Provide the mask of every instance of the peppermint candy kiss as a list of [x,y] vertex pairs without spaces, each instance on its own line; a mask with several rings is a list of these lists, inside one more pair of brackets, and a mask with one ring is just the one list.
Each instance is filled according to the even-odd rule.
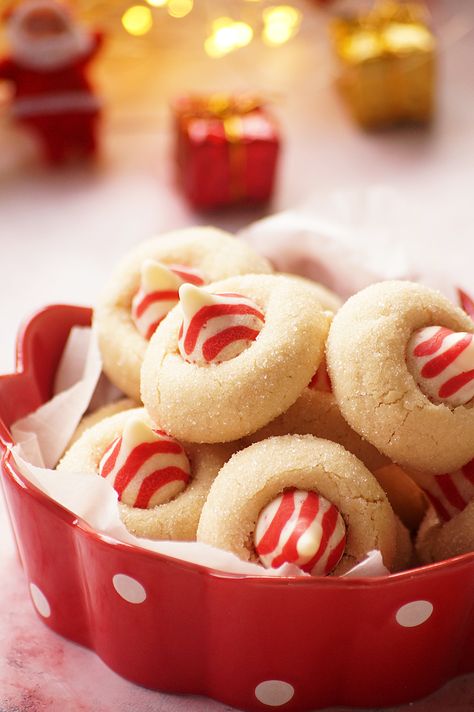
[[346,541],[346,531],[344,522],[337,508],[326,499],[314,492],[295,490],[285,492],[267,505],[259,515],[254,536],[255,548],[262,564],[267,568],[277,568],[286,563],[293,563],[303,570],[314,575],[327,575],[336,567],[344,552]]
[[424,486],[424,490],[435,510],[442,521],[447,521],[463,510],[474,497],[474,459],[457,471],[449,474],[435,475],[431,478],[429,484]]
[[99,474],[110,481],[119,496],[119,500],[133,507],[150,508],[171,500],[184,490],[190,478],[190,463],[180,443],[159,430],[154,430],[138,418],[133,417],[126,422],[122,436],[115,439],[105,452],[99,464]]
[[309,388],[316,391],[332,393],[332,386],[327,368],[326,358],[324,358],[308,385]]
[[256,339],[264,323],[264,315],[253,301],[239,294],[213,294],[186,283],[180,288],[179,295],[184,317],[179,336],[179,351],[186,361],[201,365],[222,362],[236,357]]
[[473,334],[462,332],[455,332],[447,328],[438,326],[432,326],[417,330],[413,334],[408,344],[407,359],[408,368],[422,391],[426,395],[435,403],[444,403],[454,407],[466,404],[474,397],[474,353]]
[[197,285],[204,285],[204,280],[199,271],[186,266],[178,265],[167,265],[148,259],[142,264],[140,288],[132,300],[131,315],[133,321],[138,330],[145,338],[149,340],[162,320],[178,302],[179,298],[178,290],[181,285],[188,282]]

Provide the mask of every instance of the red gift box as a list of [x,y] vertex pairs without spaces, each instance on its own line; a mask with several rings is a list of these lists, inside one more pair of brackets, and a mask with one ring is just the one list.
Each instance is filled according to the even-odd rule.
[[173,107],[176,125],[177,159],[179,181],[186,196],[193,206],[200,209],[211,209],[238,203],[259,203],[267,201],[272,194],[280,143],[278,127],[260,98],[245,95],[239,97],[219,94],[207,96],[189,96],[178,100]]

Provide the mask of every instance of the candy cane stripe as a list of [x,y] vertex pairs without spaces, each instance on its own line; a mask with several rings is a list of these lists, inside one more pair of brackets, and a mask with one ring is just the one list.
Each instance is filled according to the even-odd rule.
[[335,567],[341,558],[344,552],[346,543],[346,539],[345,534],[339,542],[330,553],[328,557],[324,572],[325,575],[329,574]]
[[440,499],[433,494],[429,490],[424,490],[427,497],[434,508],[439,518],[444,521],[448,521],[452,518],[449,513],[440,500]]
[[457,510],[462,511],[467,504],[454,483],[451,475],[446,474],[436,476],[436,482],[444,496],[445,500]]
[[[304,501],[300,511],[300,515],[297,520],[290,535],[285,544],[280,555],[273,560],[272,567],[277,568],[287,561],[297,561],[299,558],[299,553],[297,549],[297,544],[300,537],[311,525],[319,510],[319,499],[315,498],[307,497]],[[306,570],[303,565],[303,570]]]
[[245,326],[234,326],[220,332],[205,341],[202,347],[202,352],[206,361],[210,362],[216,359],[223,349],[233,342],[242,340],[247,341],[253,341],[258,335],[259,331]]
[[321,559],[326,551],[329,540],[333,534],[336,526],[338,514],[337,509],[333,507],[324,513],[322,525],[322,538],[317,552],[304,568],[304,570],[311,571]]
[[189,324],[184,342],[184,347],[185,351],[188,355],[194,350],[198,338],[201,331],[206,325],[209,320],[217,317],[235,315],[251,315],[255,316],[259,319],[264,320],[263,314],[257,309],[245,304],[217,304],[201,308],[193,318]]
[[453,377],[444,383],[439,390],[439,394],[440,398],[444,399],[449,397],[457,392],[473,380],[474,380],[474,369],[469,371],[461,373]]
[[149,293],[144,293],[141,299],[137,303],[135,310],[135,314],[137,318],[140,318],[149,307],[155,302],[168,301],[178,301],[178,290],[164,290],[162,291],[156,291]]
[[444,327],[440,327],[436,334],[435,334],[426,340],[417,345],[414,351],[414,356],[421,357],[428,356],[436,353],[442,345],[446,337],[450,335],[452,331]]
[[408,344],[407,357],[407,364],[410,371],[423,393],[435,403],[443,403],[454,407],[468,403],[474,396],[474,345],[473,334],[465,332],[455,332],[444,327],[433,326],[420,329],[414,332]]
[[161,469],[154,472],[144,479],[140,487],[134,506],[141,508],[147,508],[151,498],[157,491],[173,481],[181,481],[185,483],[189,480],[189,473],[177,467],[172,466]]
[[110,451],[106,454],[107,456],[101,469],[101,475],[105,478],[109,476],[109,475],[115,467],[117,460],[121,447],[121,441],[118,437],[112,444]]
[[334,569],[344,552],[346,540],[346,535],[344,522],[336,507],[317,493],[298,490],[286,492],[272,501],[263,509],[258,518],[254,535],[255,550],[264,566],[277,568],[286,563],[292,563],[312,575],[325,575]]
[[179,454],[183,451],[178,444],[167,442],[158,442],[154,443],[143,443],[136,446],[128,456],[123,466],[118,471],[115,478],[115,489],[121,494],[135,474],[151,456],[159,453],[163,454],[168,453]]
[[264,315],[255,303],[243,295],[231,294],[214,294],[190,285],[184,285],[179,290],[181,306],[184,318],[179,330],[178,341],[179,350],[184,360],[199,365],[207,365],[228,360],[237,356],[249,346],[257,338],[264,323]]
[[458,295],[461,307],[474,321],[474,301],[466,292],[459,288],[458,289]]
[[148,341],[167,313],[178,303],[179,297],[178,289],[184,283],[191,283],[197,285],[204,285],[204,280],[197,270],[180,265],[166,265],[150,260],[145,260],[142,266],[140,288],[132,299],[131,312],[131,317],[137,329]]
[[434,358],[423,366],[420,374],[425,378],[433,378],[437,376],[441,373],[456,360],[461,353],[468,347],[472,340],[472,335],[466,335],[464,338],[452,346],[440,355]]
[[122,436],[113,441],[102,457],[99,466],[99,474],[108,480],[117,492],[119,500],[132,507],[148,508],[169,501],[183,490],[190,478],[190,466],[189,461],[180,443],[158,430],[154,430],[138,418],[133,415],[125,425]]
[[266,555],[272,552],[276,547],[279,541],[282,530],[291,517],[295,509],[294,497],[292,492],[286,492],[281,499],[280,505],[276,514],[262,538],[258,543],[258,548],[260,555]]

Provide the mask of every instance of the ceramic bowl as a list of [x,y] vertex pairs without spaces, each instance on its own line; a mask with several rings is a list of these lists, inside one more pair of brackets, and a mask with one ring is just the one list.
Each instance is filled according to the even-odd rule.
[[35,609],[49,627],[66,638],[91,648],[118,674],[140,685],[168,692],[202,694],[243,710],[260,711],[271,707],[301,712],[336,705],[372,707],[397,705],[427,695],[455,676],[474,670],[474,553],[387,577],[374,579],[314,578],[264,578],[227,574],[130,546],[99,534],[32,485],[16,469],[9,448],[11,444],[10,425],[49,399],[56,367],[71,327],[90,323],[90,309],[64,305],[47,307],[33,316],[19,334],[16,373],[0,377],[0,425],[2,481],[16,539]]

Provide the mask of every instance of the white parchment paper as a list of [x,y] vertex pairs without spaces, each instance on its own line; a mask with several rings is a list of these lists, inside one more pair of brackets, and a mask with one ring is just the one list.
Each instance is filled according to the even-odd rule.
[[392,189],[380,185],[369,189],[358,191],[339,191],[324,197],[315,196],[300,207],[277,214],[254,223],[240,232],[240,236],[256,250],[267,257],[278,271],[296,273],[322,283],[345,299],[372,283],[388,279],[417,279],[418,273],[410,262],[398,236],[409,228],[407,221],[407,209],[400,195]]

